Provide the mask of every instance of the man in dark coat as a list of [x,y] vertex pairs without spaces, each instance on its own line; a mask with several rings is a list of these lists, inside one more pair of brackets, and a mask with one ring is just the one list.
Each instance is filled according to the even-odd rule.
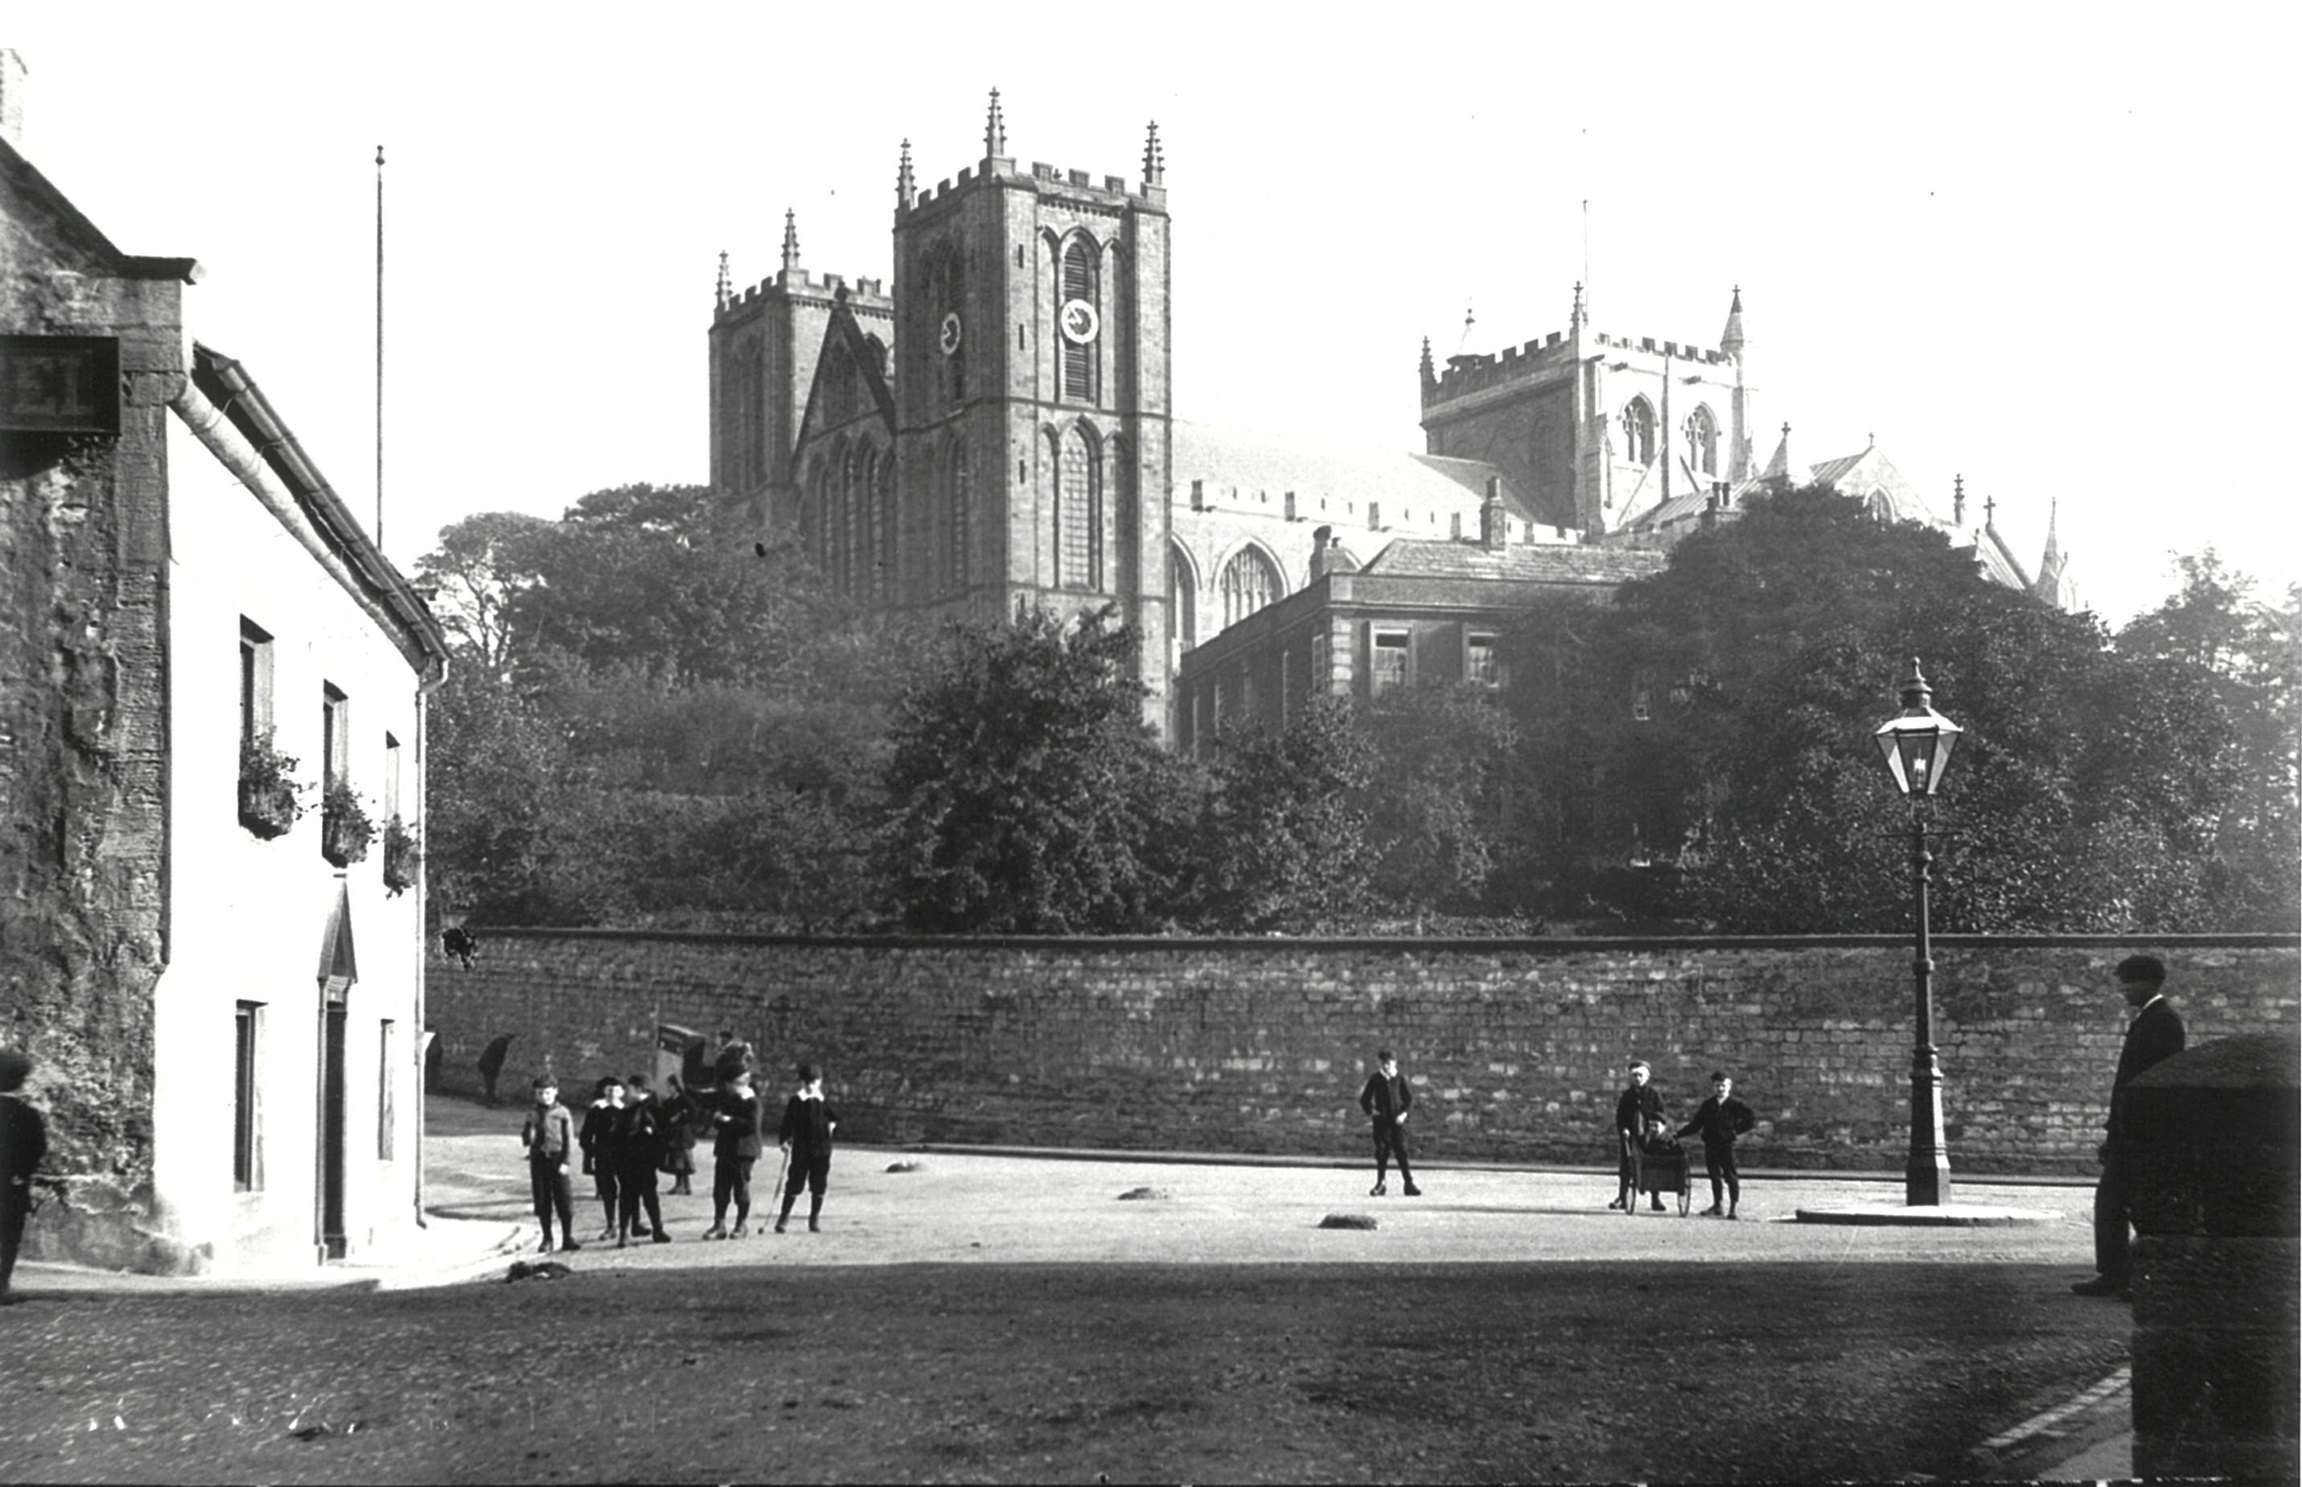
[[[1629,1083],[1618,1098],[1615,1123],[1618,1135],[1618,1197],[1607,1207],[1628,1212],[1635,1207],[1637,1176],[1637,1153],[1651,1134],[1658,1132],[1663,1122],[1663,1108],[1659,1092],[1650,1084],[1651,1070],[1647,1061],[1633,1059],[1628,1066]],[[1657,1212],[1665,1209],[1659,1194],[1653,1195],[1651,1207]]]
[[15,1298],[9,1286],[32,1203],[32,1179],[46,1157],[47,1143],[44,1117],[19,1095],[33,1065],[30,1057],[16,1050],[0,1050],[0,1305],[12,1303]]
[[[1733,1080],[1721,1070],[1711,1075],[1713,1093],[1698,1110],[1693,1120],[1676,1133],[1680,1138],[1699,1133],[1703,1140],[1706,1168],[1714,1200],[1703,1216],[1739,1218],[1739,1172],[1735,1161],[1735,1140],[1755,1127],[1755,1118],[1747,1105],[1732,1097]],[[1721,1210],[1722,1184],[1725,1190],[1725,1211]]]
[[2126,1089],[2137,1076],[2183,1049],[2187,1038],[2182,1021],[2162,992],[2166,966],[2156,957],[2136,954],[2120,962],[2115,973],[2123,997],[2136,1011],[2126,1033],[2114,1079],[2104,1141],[2098,1154],[2103,1168],[2095,1197],[2094,1214],[2096,1278],[2072,1286],[2079,1295],[2131,1299],[2130,1204],[2131,1156],[2123,1126]]
[[803,1187],[810,1191],[809,1231],[820,1232],[820,1214],[827,1184],[833,1134],[839,1118],[824,1100],[820,1074],[812,1065],[803,1063],[797,1069],[799,1088],[788,1100],[779,1126],[779,1143],[788,1156],[788,1177],[774,1231],[784,1233],[797,1196]]
[[1395,1156],[1402,1178],[1405,1196],[1420,1196],[1420,1190],[1412,1179],[1405,1126],[1413,1100],[1410,1086],[1400,1073],[1393,1051],[1384,1048],[1378,1052],[1378,1069],[1366,1082],[1359,1100],[1363,1111],[1371,1118],[1377,1177],[1371,1196],[1381,1196],[1387,1193],[1387,1171],[1390,1160]]

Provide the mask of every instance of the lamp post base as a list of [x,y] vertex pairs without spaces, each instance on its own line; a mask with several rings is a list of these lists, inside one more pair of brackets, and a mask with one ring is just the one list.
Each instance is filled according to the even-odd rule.
[[1928,1042],[1914,1049],[1911,1082],[1911,1139],[1906,1171],[1906,1201],[1909,1206],[1940,1206],[1952,1203],[1952,1185],[1942,1110],[1941,1090],[1942,1078],[1935,1048]]

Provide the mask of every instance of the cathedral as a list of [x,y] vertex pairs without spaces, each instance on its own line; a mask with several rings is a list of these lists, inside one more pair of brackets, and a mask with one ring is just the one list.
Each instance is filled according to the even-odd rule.
[[[2070,605],[2065,565],[2052,537],[2033,577],[1985,520],[1968,528],[1962,491],[1945,521],[1875,447],[1811,464],[1794,461],[1788,424],[1762,464],[1752,355],[1738,286],[1716,347],[1598,331],[1578,284],[1564,331],[1489,355],[1464,348],[1438,367],[1426,341],[1419,370],[1424,451],[1369,452],[1173,416],[1168,194],[1157,124],[1148,126],[1136,179],[1019,161],[1009,151],[999,94],[992,92],[978,161],[923,187],[905,140],[896,171],[891,281],[814,273],[802,266],[796,220],[787,212],[778,272],[738,291],[723,253],[709,338],[711,486],[780,538],[798,541],[839,592],[879,611],[994,620],[1033,605],[1065,614],[1110,605],[1137,636],[1147,720],[1175,733],[1171,688],[1201,644],[1328,575],[1359,571],[1397,542],[1545,548],[1544,573],[1611,593],[1626,549],[1657,552],[1769,485],[1828,482],[1884,519],[1915,519],[1946,529],[1992,579]],[[1328,674],[1293,673],[1305,692],[1349,689],[1340,656]]]

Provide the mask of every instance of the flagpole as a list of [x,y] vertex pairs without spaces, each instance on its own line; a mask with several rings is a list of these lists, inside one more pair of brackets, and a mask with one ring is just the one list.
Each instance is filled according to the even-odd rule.
[[375,350],[376,366],[375,503],[375,542],[380,552],[384,541],[384,252],[384,187],[383,182],[384,148],[380,143],[376,151],[376,312]]

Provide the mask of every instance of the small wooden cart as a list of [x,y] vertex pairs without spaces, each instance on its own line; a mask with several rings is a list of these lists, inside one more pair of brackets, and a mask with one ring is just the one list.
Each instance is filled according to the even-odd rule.
[[1624,1144],[1633,1175],[1631,1212],[1637,1209],[1640,1194],[1661,1197],[1677,1196],[1679,1216],[1686,1217],[1691,1208],[1692,1188],[1687,1152],[1677,1142],[1653,1139],[1645,1143],[1633,1141],[1626,1134]]

